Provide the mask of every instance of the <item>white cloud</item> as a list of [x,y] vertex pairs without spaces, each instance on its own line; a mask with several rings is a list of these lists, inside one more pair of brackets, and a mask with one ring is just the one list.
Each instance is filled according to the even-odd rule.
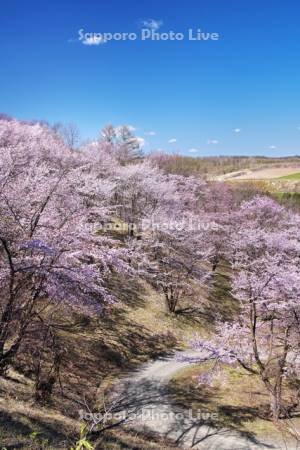
[[278,148],[274,145],[271,145],[270,144],[269,149],[275,149]]
[[142,26],[149,29],[156,31],[163,25],[163,21],[161,20],[149,19],[145,19],[147,20],[141,20],[141,26]]
[[127,125],[127,129],[128,128],[130,132],[132,132],[136,131],[136,127],[135,127],[131,125]]
[[143,133],[147,136],[155,136],[156,134],[156,132],[155,131],[152,131],[148,132]]
[[208,145],[212,145],[210,144],[215,145],[216,145],[220,142],[216,139],[208,139],[207,142]]
[[234,131],[236,133],[240,133],[241,131],[241,129],[239,128],[235,128]]
[[194,148],[190,148],[189,151],[191,153],[195,153],[199,151],[198,149]]
[[176,143],[177,141],[177,139],[175,138],[171,138],[171,140],[170,138],[168,142],[171,143]]
[[83,37],[85,38],[81,40],[82,44],[90,46],[96,45],[97,46],[101,44],[101,45],[106,43],[108,41],[103,38],[103,37],[95,35],[92,35],[88,37]]

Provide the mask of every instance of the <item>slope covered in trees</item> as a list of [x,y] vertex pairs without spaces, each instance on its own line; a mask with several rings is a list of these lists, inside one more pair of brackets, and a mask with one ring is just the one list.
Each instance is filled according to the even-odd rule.
[[[194,337],[193,346],[200,353],[196,361],[215,361],[213,368],[200,382],[207,382],[221,365],[239,366],[259,376],[269,396],[267,416],[277,422],[291,418],[299,409],[300,328],[299,279],[299,216],[296,210],[281,206],[267,194],[254,189],[243,189],[221,183],[207,183],[193,173],[189,177],[165,168],[164,156],[142,156],[139,142],[127,128],[106,127],[98,140],[75,149],[57,130],[40,123],[26,123],[3,117],[0,121],[0,370],[3,381],[16,374],[30,380],[32,397],[40,405],[49,405],[55,397],[56,408],[75,420],[77,412],[63,410],[63,398],[81,408],[85,400],[94,401],[84,385],[89,378],[97,400],[105,363],[116,374],[150,357],[187,343],[187,336]],[[158,329],[140,317],[133,329],[130,319],[138,316],[150,293],[160,303],[164,314],[154,312],[150,318],[159,325]],[[226,299],[216,295],[216,277],[220,268],[227,273],[231,290]],[[287,402],[284,390],[288,382],[293,386],[294,400]],[[214,298],[215,304],[206,300]]]

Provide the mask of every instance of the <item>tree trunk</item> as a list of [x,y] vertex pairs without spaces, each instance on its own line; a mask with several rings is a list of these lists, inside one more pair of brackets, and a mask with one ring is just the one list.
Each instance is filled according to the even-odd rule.
[[212,271],[215,272],[217,268],[219,263],[219,259],[218,256],[214,256],[212,262]]
[[50,376],[49,378],[44,380],[40,380],[36,383],[35,394],[35,398],[37,402],[43,405],[47,404],[50,400],[52,395],[53,389],[56,382],[56,377],[54,376]]
[[0,374],[5,374],[9,366],[19,350],[21,344],[25,333],[29,324],[28,320],[22,324],[14,343],[12,344],[10,348],[5,351],[3,346],[1,353],[0,351]]
[[271,392],[270,397],[270,410],[272,418],[275,422],[278,422],[279,418],[280,418],[281,406],[280,402],[276,394],[272,394]]
[[282,387],[281,378],[278,384],[277,382],[274,387],[272,389],[268,388],[270,397],[270,413],[272,418],[276,423],[282,416],[283,418],[282,413],[283,412],[282,405]]

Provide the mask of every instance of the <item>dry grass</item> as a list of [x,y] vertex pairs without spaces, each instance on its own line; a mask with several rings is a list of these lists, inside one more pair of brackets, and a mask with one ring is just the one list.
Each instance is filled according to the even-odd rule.
[[[218,428],[227,427],[234,430],[245,433],[250,436],[255,436],[271,440],[269,441],[282,440],[292,441],[292,437],[288,433],[278,429],[271,420],[265,418],[266,411],[268,410],[268,396],[264,387],[260,379],[254,375],[249,375],[244,369],[223,367],[222,371],[217,374],[212,383],[211,386],[199,385],[199,375],[208,371],[211,367],[209,363],[198,366],[193,366],[178,373],[171,382],[169,388],[171,393],[175,398],[180,399],[185,402],[185,406],[191,408],[196,411],[201,410],[213,412],[218,414],[218,418],[214,424]],[[300,429],[300,418],[297,417],[288,421],[282,421],[282,429],[289,427],[298,430]],[[294,392],[288,391],[286,400],[290,399]]]
[[[0,444],[9,448],[44,448],[69,449],[79,434],[79,411],[82,407],[81,401],[85,400],[93,411],[97,401],[100,388],[149,359],[158,357],[183,346],[183,341],[187,340],[197,328],[201,330],[202,326],[187,317],[171,316],[166,312],[162,296],[147,284],[136,280],[114,279],[112,287],[120,301],[116,307],[105,312],[99,320],[89,320],[74,314],[68,317],[67,327],[65,312],[56,314],[55,322],[65,325],[58,329],[58,337],[65,350],[61,372],[61,386],[57,385],[49,405],[42,407],[33,402],[34,395],[33,362],[30,348],[25,346],[20,353],[14,370],[10,372],[8,378],[0,378]],[[151,441],[151,448],[148,440],[144,441],[143,436],[119,430],[115,434],[110,447],[105,444],[104,448],[133,448],[138,449],[155,448],[165,448],[161,442],[155,447],[155,436]],[[120,432],[124,444],[116,442]],[[38,335],[31,335],[30,339],[39,339]],[[100,442],[97,448],[101,449],[104,442]],[[132,447],[124,441],[132,441]]]

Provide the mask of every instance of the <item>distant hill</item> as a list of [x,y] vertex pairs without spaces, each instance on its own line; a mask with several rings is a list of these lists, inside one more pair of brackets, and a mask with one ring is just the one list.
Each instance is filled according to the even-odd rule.
[[[179,174],[187,176],[190,175],[200,175],[206,178],[210,178],[212,176],[222,175],[246,170],[255,170],[267,168],[271,166],[277,168],[294,166],[299,169],[300,165],[300,156],[275,158],[271,158],[260,156],[249,157],[243,156],[230,156],[208,157],[193,157],[178,155],[169,155],[161,153],[154,154],[150,155],[163,170],[168,173]],[[288,173],[283,173],[276,176],[282,176]]]

